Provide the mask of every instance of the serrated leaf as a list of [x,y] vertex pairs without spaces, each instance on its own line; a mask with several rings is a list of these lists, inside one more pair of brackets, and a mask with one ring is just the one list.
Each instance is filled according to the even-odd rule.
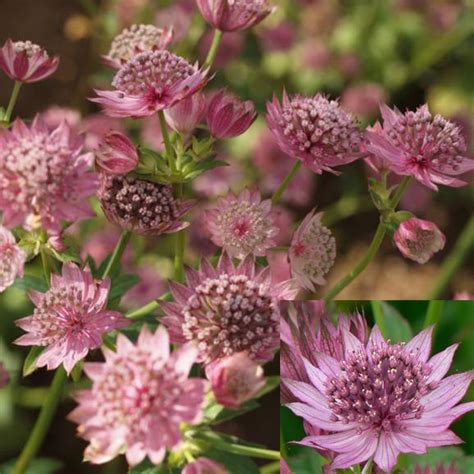
[[375,319],[384,337],[394,342],[408,342],[413,336],[411,328],[409,324],[398,311],[398,310],[391,305],[385,302],[376,302],[376,305],[373,306]]
[[27,376],[34,372],[36,368],[35,364],[38,358],[45,349],[45,347],[41,346],[33,346],[30,350],[24,362],[23,367],[23,377]]
[[12,286],[19,289],[26,290],[30,289],[42,292],[46,292],[48,290],[48,286],[43,278],[38,277],[31,275],[25,275],[21,278],[17,278]]
[[112,279],[111,287],[109,295],[109,300],[112,301],[116,299],[120,298],[131,288],[141,280],[138,276],[130,274],[122,274]]

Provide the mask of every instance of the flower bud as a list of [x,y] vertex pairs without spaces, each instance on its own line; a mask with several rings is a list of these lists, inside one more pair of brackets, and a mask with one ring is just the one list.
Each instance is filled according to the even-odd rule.
[[139,158],[137,150],[133,143],[122,133],[115,131],[110,131],[105,137],[96,154],[96,162],[99,168],[105,172],[111,174],[125,174],[134,170],[138,164]]
[[184,467],[182,474],[228,474],[228,470],[220,464],[214,461],[207,458],[202,457]]
[[222,89],[210,97],[208,105],[206,121],[212,136],[216,138],[229,138],[236,137],[244,133],[252,124],[255,120],[257,116],[252,101],[247,101],[243,102],[231,94],[226,93],[225,89]]
[[229,408],[238,408],[241,404],[250,399],[258,393],[265,384],[263,369],[244,352],[240,352],[231,356],[223,358],[208,366],[206,370],[207,375],[211,382],[212,388],[217,402]]
[[428,262],[435,253],[443,249],[445,244],[445,236],[434,223],[416,218],[411,218],[401,223],[394,235],[394,241],[398,249],[404,256],[421,264]]
[[197,93],[184,99],[165,111],[165,117],[168,124],[172,129],[184,135],[187,135],[191,133],[201,121],[205,113],[206,107],[206,99],[202,93]]

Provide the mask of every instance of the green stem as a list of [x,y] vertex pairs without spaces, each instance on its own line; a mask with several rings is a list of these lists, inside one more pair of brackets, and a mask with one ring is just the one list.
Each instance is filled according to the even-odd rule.
[[412,179],[411,176],[405,176],[400,184],[397,188],[395,193],[390,202],[390,211],[394,211],[398,205],[404,193]]
[[170,138],[168,131],[164,114],[164,113],[161,109],[158,113],[160,127],[167,157],[170,169],[174,170],[175,168],[174,157],[174,153]]
[[385,319],[384,321],[382,306],[380,301],[371,301],[371,305],[374,318],[376,324],[384,337],[387,338],[388,334],[385,325]]
[[28,467],[31,461],[37,454],[51,423],[53,417],[62,395],[67,376],[64,369],[61,365],[56,371],[47,397],[33,429],[30,434],[29,438],[14,466],[11,474],[23,474]]
[[432,325],[436,325],[439,321],[444,305],[444,301],[440,300],[431,300],[429,304],[423,327],[426,328]]
[[47,252],[42,248],[40,252],[42,265],[43,273],[47,286],[50,282],[51,269],[51,266]]
[[233,443],[221,443],[217,441],[213,441],[210,445],[205,447],[214,448],[218,450],[255,458],[268,459],[278,461],[280,460],[280,452],[267,449],[241,445]]
[[[175,238],[175,247],[174,270],[174,280],[180,282],[184,280],[184,257],[186,234],[184,229],[176,233]],[[175,186],[175,197],[178,199],[183,196],[183,184],[178,182]]]
[[339,221],[365,211],[373,210],[373,206],[369,198],[365,196],[359,196],[342,196],[337,202],[325,209],[322,219],[322,223],[329,227]]
[[17,100],[22,83],[23,82],[17,81],[15,81],[13,89],[6,112],[5,111],[5,116],[4,118],[7,123],[7,125],[10,121],[13,111],[15,105]]
[[280,462],[272,462],[274,463],[267,464],[261,467],[260,470],[260,474],[270,474],[279,473],[280,471]]
[[272,198],[272,204],[275,205],[279,200],[289,184],[296,174],[301,166],[302,162],[298,160],[294,164],[290,171],[274,194]]
[[203,69],[207,69],[211,67],[214,61],[217,54],[218,50],[222,37],[223,33],[219,30],[215,30],[212,42],[207,56],[205,61],[203,65]]
[[288,457],[287,449],[285,441],[283,431],[281,426],[280,428],[280,452],[283,457]]
[[102,278],[103,279],[112,275],[115,270],[119,264],[122,256],[130,239],[131,235],[131,231],[124,230],[121,235],[119,240],[109,261],[103,273]]
[[134,320],[139,319],[149,314],[159,308],[160,306],[159,302],[157,300],[153,300],[155,301],[152,301],[146,305],[133,311],[126,313],[126,318]]
[[472,215],[455,244],[451,252],[442,264],[440,272],[435,283],[426,298],[430,300],[440,297],[439,296],[444,292],[456,271],[468,260],[467,258],[474,245],[474,215]]

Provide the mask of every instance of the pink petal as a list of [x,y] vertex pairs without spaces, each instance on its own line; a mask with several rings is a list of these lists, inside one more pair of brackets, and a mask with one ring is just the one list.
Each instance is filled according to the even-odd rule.
[[413,352],[416,359],[422,362],[427,362],[431,349],[432,333],[435,326],[431,326],[421,332],[407,343],[404,348],[407,353]]
[[428,376],[427,383],[436,382],[440,381],[444,377],[448,371],[450,367],[455,353],[459,345],[460,344],[455,344],[448,347],[448,348],[432,357],[427,363],[432,367],[432,373]]
[[393,440],[391,434],[382,431],[379,436],[379,440],[377,448],[374,457],[374,461],[382,470],[389,473],[396,464],[399,453]]

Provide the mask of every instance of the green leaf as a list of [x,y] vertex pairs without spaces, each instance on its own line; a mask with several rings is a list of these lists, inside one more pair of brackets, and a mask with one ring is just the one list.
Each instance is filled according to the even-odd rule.
[[85,360],[80,360],[73,368],[71,372],[71,377],[74,383],[75,382],[76,383],[80,381],[81,378],[84,361]]
[[112,278],[112,282],[110,291],[109,296],[109,301],[112,301],[116,299],[120,298],[132,287],[140,281],[140,279],[138,276],[130,274],[121,274],[114,278]]
[[128,470],[128,474],[168,474],[169,472],[164,465],[155,466],[147,459],[138,465]]
[[474,472],[472,468],[474,464],[474,457],[470,456],[465,456],[463,450],[458,447],[450,446],[452,447],[433,448],[429,449],[426,454],[420,455],[410,454],[406,455],[406,467],[410,469],[410,472],[418,463],[421,467],[430,466],[434,470],[437,464],[440,463],[446,468],[454,461],[457,469],[463,473]]
[[70,248],[65,251],[60,252],[51,247],[49,247],[49,251],[53,256],[57,260],[63,263],[73,262],[77,263],[81,263],[81,259],[77,252],[74,249]]
[[228,409],[221,405],[216,403],[211,405],[206,409],[205,414],[205,423],[210,423],[208,424],[215,425],[230,420],[256,409],[261,405],[254,400],[249,400],[236,409]]
[[46,292],[48,290],[48,286],[43,278],[38,277],[31,275],[24,275],[24,278],[17,278],[14,282],[13,287],[24,290],[28,290],[30,289],[42,292]]
[[375,319],[384,337],[394,342],[407,342],[412,338],[413,334],[409,324],[405,319],[398,311],[398,310],[391,305],[385,302],[381,302],[376,305],[379,305],[380,311],[376,310],[374,305]]
[[215,450],[205,451],[205,456],[218,462],[222,464],[226,467],[230,474],[259,474],[259,470],[256,464],[249,458],[242,456],[230,453]]
[[324,459],[313,449],[304,447],[299,455],[288,459],[288,464],[293,473],[298,473],[303,474],[322,473],[322,467]]
[[24,362],[23,367],[23,377],[27,376],[34,372],[36,368],[35,364],[38,358],[45,349],[45,347],[41,346],[33,346],[30,350]]
[[[37,458],[33,459],[28,467],[24,472],[24,474],[54,474],[63,468],[63,463],[58,460],[50,458]],[[9,474],[12,472],[16,459],[9,462],[0,466],[0,474]]]

